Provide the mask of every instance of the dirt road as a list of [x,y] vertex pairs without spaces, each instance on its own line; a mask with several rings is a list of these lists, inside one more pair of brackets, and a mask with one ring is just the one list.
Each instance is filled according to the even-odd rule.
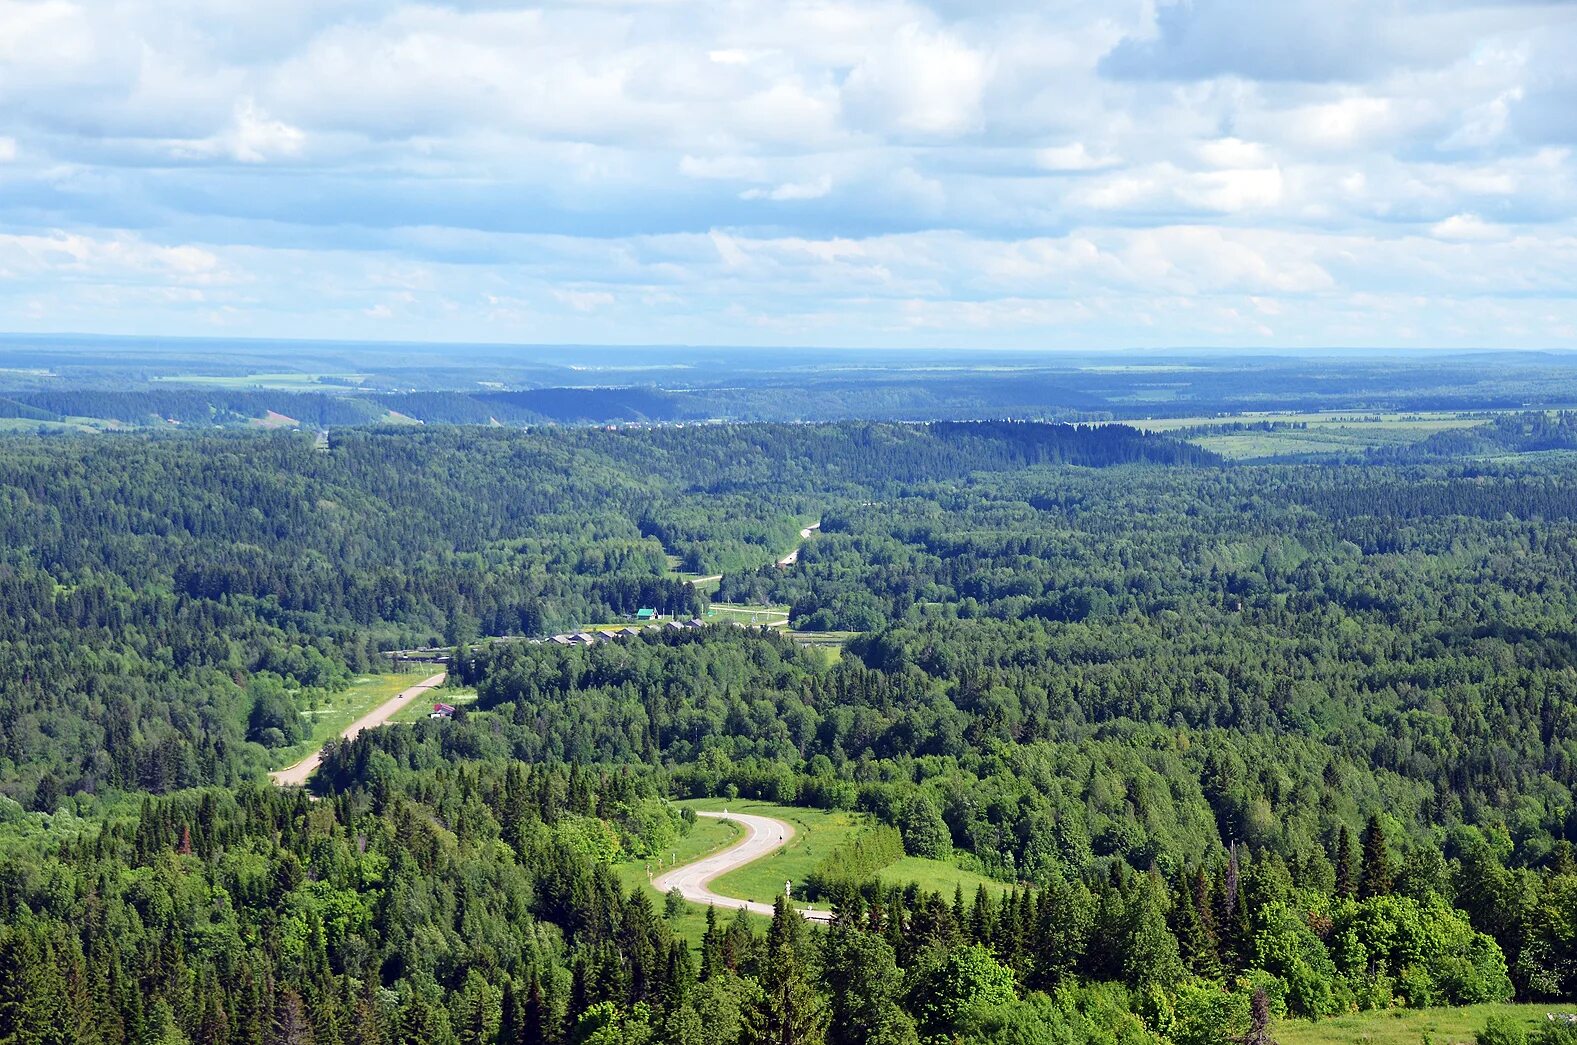
[[[770,917],[773,913],[772,905],[716,894],[708,888],[710,882],[721,875],[766,856],[786,844],[795,834],[792,826],[782,821],[754,814],[730,813],[725,818],[745,826],[746,837],[731,847],[692,863],[657,876],[651,884],[663,894],[676,887],[688,901],[731,909],[744,908],[754,913]],[[800,910],[803,916],[811,921],[830,922],[831,915],[829,910]],[[699,816],[724,820],[724,814],[715,812],[698,812]]]
[[[341,734],[342,739],[351,739],[362,731],[382,725],[408,704],[423,694],[443,683],[446,674],[439,673],[403,691],[358,719]],[[321,748],[297,764],[269,774],[270,778],[279,786],[303,786],[321,763]]]

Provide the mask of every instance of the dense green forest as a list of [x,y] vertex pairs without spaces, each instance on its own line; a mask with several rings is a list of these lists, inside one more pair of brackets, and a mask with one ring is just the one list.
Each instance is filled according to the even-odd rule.
[[[1413,453],[1346,464],[1230,466],[1188,444],[1127,429],[998,423],[699,426],[632,431],[448,428],[335,431],[326,449],[291,432],[0,440],[0,919],[0,1041],[182,1042],[1224,1042],[1255,1039],[1270,1018],[1316,1018],[1367,1009],[1577,996],[1577,461],[1562,454],[1571,419],[1526,417]],[[662,853],[693,828],[674,800],[717,794],[862,813],[868,827],[810,883],[837,916],[824,930],[782,909],[769,925],[718,914],[694,948],[644,892],[624,889],[614,865]],[[268,747],[290,740],[311,693],[343,686],[390,647],[453,646],[452,676],[479,694],[455,719],[385,727],[329,748],[311,799],[261,783]],[[787,605],[795,634],[719,625],[572,648],[530,639],[651,607],[691,616],[709,599],[673,571],[723,574],[717,601]],[[875,873],[902,855],[944,861],[1001,883],[966,894],[880,884]],[[807,517],[822,523],[790,567],[775,566]],[[840,650],[799,641],[854,632]]]

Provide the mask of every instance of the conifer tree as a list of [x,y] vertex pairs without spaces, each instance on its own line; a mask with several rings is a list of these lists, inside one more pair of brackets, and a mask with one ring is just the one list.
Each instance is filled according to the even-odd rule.
[[825,1040],[825,1013],[822,1002],[807,976],[804,949],[804,926],[802,917],[790,908],[785,897],[779,896],[776,902],[762,957],[759,979],[762,995],[746,1015],[742,1045],[821,1045]]
[[1358,882],[1357,860],[1349,830],[1345,824],[1340,827],[1336,845],[1335,863],[1336,867],[1336,891],[1339,896],[1352,897],[1357,892]]
[[829,1045],[901,1045],[917,1040],[913,1021],[898,1003],[903,978],[891,947],[881,937],[854,927],[839,925],[828,931],[823,950],[822,977],[830,1003],[828,1034]]
[[723,953],[724,945],[723,934],[718,925],[715,905],[709,904],[706,913],[706,928],[701,941],[701,960],[699,978],[702,982],[708,981],[724,967]]
[[1362,838],[1363,854],[1359,893],[1361,899],[1390,894],[1393,888],[1393,873],[1390,854],[1379,817],[1376,813],[1370,817]]
[[1179,954],[1186,967],[1195,974],[1208,979],[1218,979],[1222,973],[1215,941],[1200,916],[1192,889],[1185,883],[1180,885],[1173,898],[1169,918],[1172,931],[1177,940]]

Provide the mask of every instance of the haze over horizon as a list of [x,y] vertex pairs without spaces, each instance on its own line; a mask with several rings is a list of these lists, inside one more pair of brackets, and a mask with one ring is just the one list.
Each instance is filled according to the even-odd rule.
[[880,2],[511,4],[443,3],[0,0],[0,329],[20,332],[521,343],[1023,348],[1577,348],[1577,65],[1577,6],[1562,3],[1142,2],[1061,5]]

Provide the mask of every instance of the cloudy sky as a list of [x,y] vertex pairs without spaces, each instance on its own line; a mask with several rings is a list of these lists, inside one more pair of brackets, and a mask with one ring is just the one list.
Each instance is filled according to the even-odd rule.
[[557,342],[1075,347],[1199,345],[1577,346],[1577,3],[1452,0],[936,0],[925,2],[771,0],[397,3],[366,0],[0,0],[0,330]]

